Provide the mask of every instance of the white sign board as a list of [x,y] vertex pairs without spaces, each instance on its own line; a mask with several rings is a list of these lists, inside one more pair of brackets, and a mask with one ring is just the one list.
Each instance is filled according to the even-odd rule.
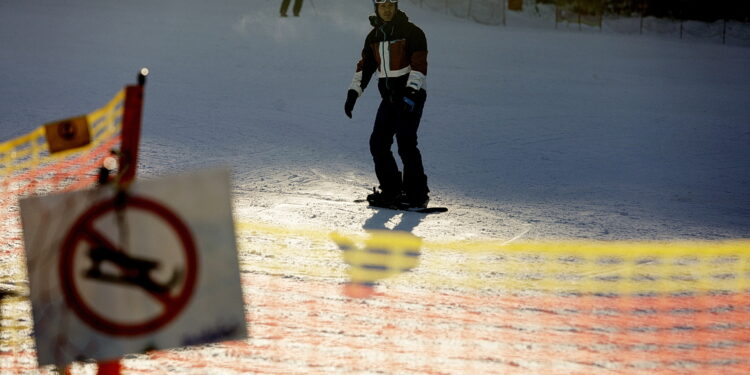
[[118,195],[114,186],[24,199],[20,203],[30,284],[30,292],[39,365],[64,365],[73,361],[89,358],[99,360],[119,358],[125,354],[246,338],[247,332],[231,206],[229,172],[221,168],[155,180],[133,182],[126,195]]

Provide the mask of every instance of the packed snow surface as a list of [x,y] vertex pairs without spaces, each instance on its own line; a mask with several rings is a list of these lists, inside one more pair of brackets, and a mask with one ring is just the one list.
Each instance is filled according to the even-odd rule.
[[[493,289],[494,297],[450,288],[450,282],[467,279],[464,253],[425,251],[410,279],[380,284],[374,299],[351,299],[341,294],[345,264],[328,234],[384,228],[410,231],[432,243],[477,239],[499,242],[560,239],[629,240],[703,240],[750,238],[750,48],[657,36],[540,28],[516,22],[506,27],[481,25],[417,6],[415,1],[400,1],[400,8],[427,33],[429,51],[428,98],[419,134],[433,205],[450,207],[448,213],[425,215],[373,209],[355,202],[376,184],[367,142],[380,98],[373,81],[348,120],[342,108],[373,12],[370,0],[307,0],[300,17],[278,18],[278,0],[0,0],[0,142],[18,137],[47,122],[91,112],[107,103],[122,86],[134,83],[140,67],[149,67],[138,176],[148,178],[214,166],[228,166],[233,174],[233,197],[250,341],[145,354],[125,358],[126,373],[251,373],[488,373],[634,373],[664,369],[689,372],[697,354],[718,371],[744,366],[741,360],[725,362],[714,353],[736,358],[732,341],[742,324],[724,320],[746,309],[725,307],[722,296],[678,310],[680,327],[662,330],[678,341],[691,320],[704,325],[708,310],[713,328],[701,336],[723,340],[704,345],[653,347],[650,332],[604,330],[602,322],[608,305],[620,303],[617,298],[583,299],[531,294],[519,296]],[[10,350],[0,367],[30,373],[36,370],[28,300],[7,298],[3,307],[3,345]],[[19,247],[2,260],[2,283],[24,284]],[[281,225],[304,235],[276,236]],[[650,326],[658,316],[628,316]],[[90,365],[76,365],[74,373],[94,373]],[[502,271],[502,257],[487,257]],[[253,228],[277,228],[269,233],[255,233]],[[669,328],[676,315],[664,315]]]
[[425,216],[378,211],[353,203],[376,184],[367,143],[379,98],[374,81],[358,102],[351,120],[343,114],[343,103],[367,32],[370,1],[315,0],[306,2],[301,17],[278,18],[278,1],[128,0],[0,1],[0,141],[17,137],[46,122],[92,111],[107,102],[121,86],[133,83],[140,67],[149,67],[139,176],[147,178],[216,165],[231,167],[237,220],[332,230],[359,230],[379,221],[388,228],[398,225],[430,239],[513,238],[522,233],[524,239],[713,239],[749,237],[750,226],[750,49],[648,36],[481,25],[402,2],[401,9],[426,32],[429,50],[428,99],[420,128],[420,144],[432,193],[432,204],[451,208],[447,214]]

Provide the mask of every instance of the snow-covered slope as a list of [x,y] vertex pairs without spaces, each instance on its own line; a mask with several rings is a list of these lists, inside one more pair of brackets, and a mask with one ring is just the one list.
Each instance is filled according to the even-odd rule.
[[373,86],[360,98],[351,121],[343,115],[343,102],[365,36],[372,7],[370,1],[315,0],[306,2],[301,18],[278,18],[278,1],[118,0],[34,0],[0,2],[0,140],[10,139],[51,120],[88,112],[103,104],[144,65],[150,68],[143,124],[141,177],[148,177],[217,164],[233,168],[237,219],[325,229],[359,230],[364,226],[401,225],[418,235],[433,238],[511,238],[523,232],[526,238],[663,239],[667,238],[702,239],[748,237],[750,233],[750,49],[635,36],[484,26],[421,9],[406,1],[400,7],[427,33],[429,49],[428,100],[419,135],[434,204],[450,206],[449,213],[424,217],[371,210],[351,202],[375,184],[367,143],[379,97]]

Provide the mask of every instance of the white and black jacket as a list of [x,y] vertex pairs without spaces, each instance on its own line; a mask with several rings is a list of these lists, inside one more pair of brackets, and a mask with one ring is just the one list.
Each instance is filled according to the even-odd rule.
[[407,87],[419,92],[424,93],[427,70],[427,44],[424,32],[418,27],[409,21],[405,13],[398,10],[390,22],[385,23],[377,16],[370,16],[371,23],[375,28],[367,35],[361,58],[357,63],[356,70],[350,89],[354,90],[361,96],[373,75],[377,70],[379,77],[378,87],[382,97],[393,99],[402,95]]

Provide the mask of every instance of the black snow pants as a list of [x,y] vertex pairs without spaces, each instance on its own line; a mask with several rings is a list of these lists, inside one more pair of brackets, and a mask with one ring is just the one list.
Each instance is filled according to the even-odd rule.
[[[417,133],[426,99],[426,94],[425,90],[420,90],[418,99],[412,112],[404,111],[404,103],[402,97],[384,97],[379,107],[369,144],[375,167],[375,171],[382,191],[387,192],[394,192],[403,191],[409,200],[419,200],[426,197],[429,192],[423,166],[421,154],[417,146]],[[395,135],[398,150],[403,166],[403,179],[391,149]]]
[[[297,16],[301,13],[300,12],[302,6],[303,0],[295,0],[293,10],[294,15]],[[280,10],[281,14],[285,15],[289,6],[290,2],[290,0],[283,0],[281,4]]]

